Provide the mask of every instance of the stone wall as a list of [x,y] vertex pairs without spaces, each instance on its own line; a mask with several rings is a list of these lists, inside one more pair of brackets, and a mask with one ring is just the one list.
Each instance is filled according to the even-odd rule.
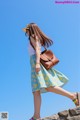
[[59,112],[58,113],[48,117],[43,118],[40,120],[80,120],[80,106],[76,107],[72,109],[73,108]]

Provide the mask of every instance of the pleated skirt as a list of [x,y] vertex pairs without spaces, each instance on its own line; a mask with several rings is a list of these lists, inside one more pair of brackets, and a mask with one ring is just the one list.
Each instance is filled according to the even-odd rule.
[[61,72],[55,69],[53,68],[55,67],[50,68],[52,69],[46,70],[44,66],[40,63],[40,68],[41,68],[39,72],[38,73],[35,71],[36,59],[36,54],[34,54],[30,56],[30,60],[31,70],[31,84],[32,92],[34,92],[40,90],[40,93],[44,93],[49,92],[44,88],[47,88],[51,86],[58,86],[63,87],[69,80],[67,76],[66,76]]

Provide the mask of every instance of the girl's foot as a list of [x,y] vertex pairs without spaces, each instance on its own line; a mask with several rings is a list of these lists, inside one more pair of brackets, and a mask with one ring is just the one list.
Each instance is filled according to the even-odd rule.
[[32,117],[32,118],[28,120],[38,120],[36,118]]
[[73,93],[75,94],[75,98],[72,100],[76,106],[80,106],[80,93],[76,92],[77,93]]
[[41,120],[41,118],[38,118],[38,119],[34,117],[33,117],[30,119],[28,120]]
[[28,120],[37,120],[32,117],[32,118]]

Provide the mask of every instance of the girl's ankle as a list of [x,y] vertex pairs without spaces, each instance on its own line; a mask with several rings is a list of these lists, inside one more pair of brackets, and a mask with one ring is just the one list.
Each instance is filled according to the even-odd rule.
[[33,118],[38,119],[41,117],[35,116],[33,116]]
[[33,118],[38,119],[40,118],[40,115],[34,115]]
[[40,113],[34,113],[34,116],[33,117],[37,119],[41,118],[40,117]]
[[75,93],[73,93],[73,96],[72,100],[76,99],[77,98],[77,94]]

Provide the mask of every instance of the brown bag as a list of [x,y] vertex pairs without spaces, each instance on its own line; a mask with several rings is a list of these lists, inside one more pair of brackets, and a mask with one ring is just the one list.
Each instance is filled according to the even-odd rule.
[[41,52],[40,57],[40,61],[43,66],[48,70],[59,62],[58,58],[56,58],[56,57],[52,51],[50,50],[43,50],[45,51]]
[[[45,50],[41,52],[40,57],[40,63],[48,70],[58,63],[60,61],[58,59],[51,50],[49,50],[45,49]],[[31,39],[30,42],[33,48],[35,49],[31,42]]]

